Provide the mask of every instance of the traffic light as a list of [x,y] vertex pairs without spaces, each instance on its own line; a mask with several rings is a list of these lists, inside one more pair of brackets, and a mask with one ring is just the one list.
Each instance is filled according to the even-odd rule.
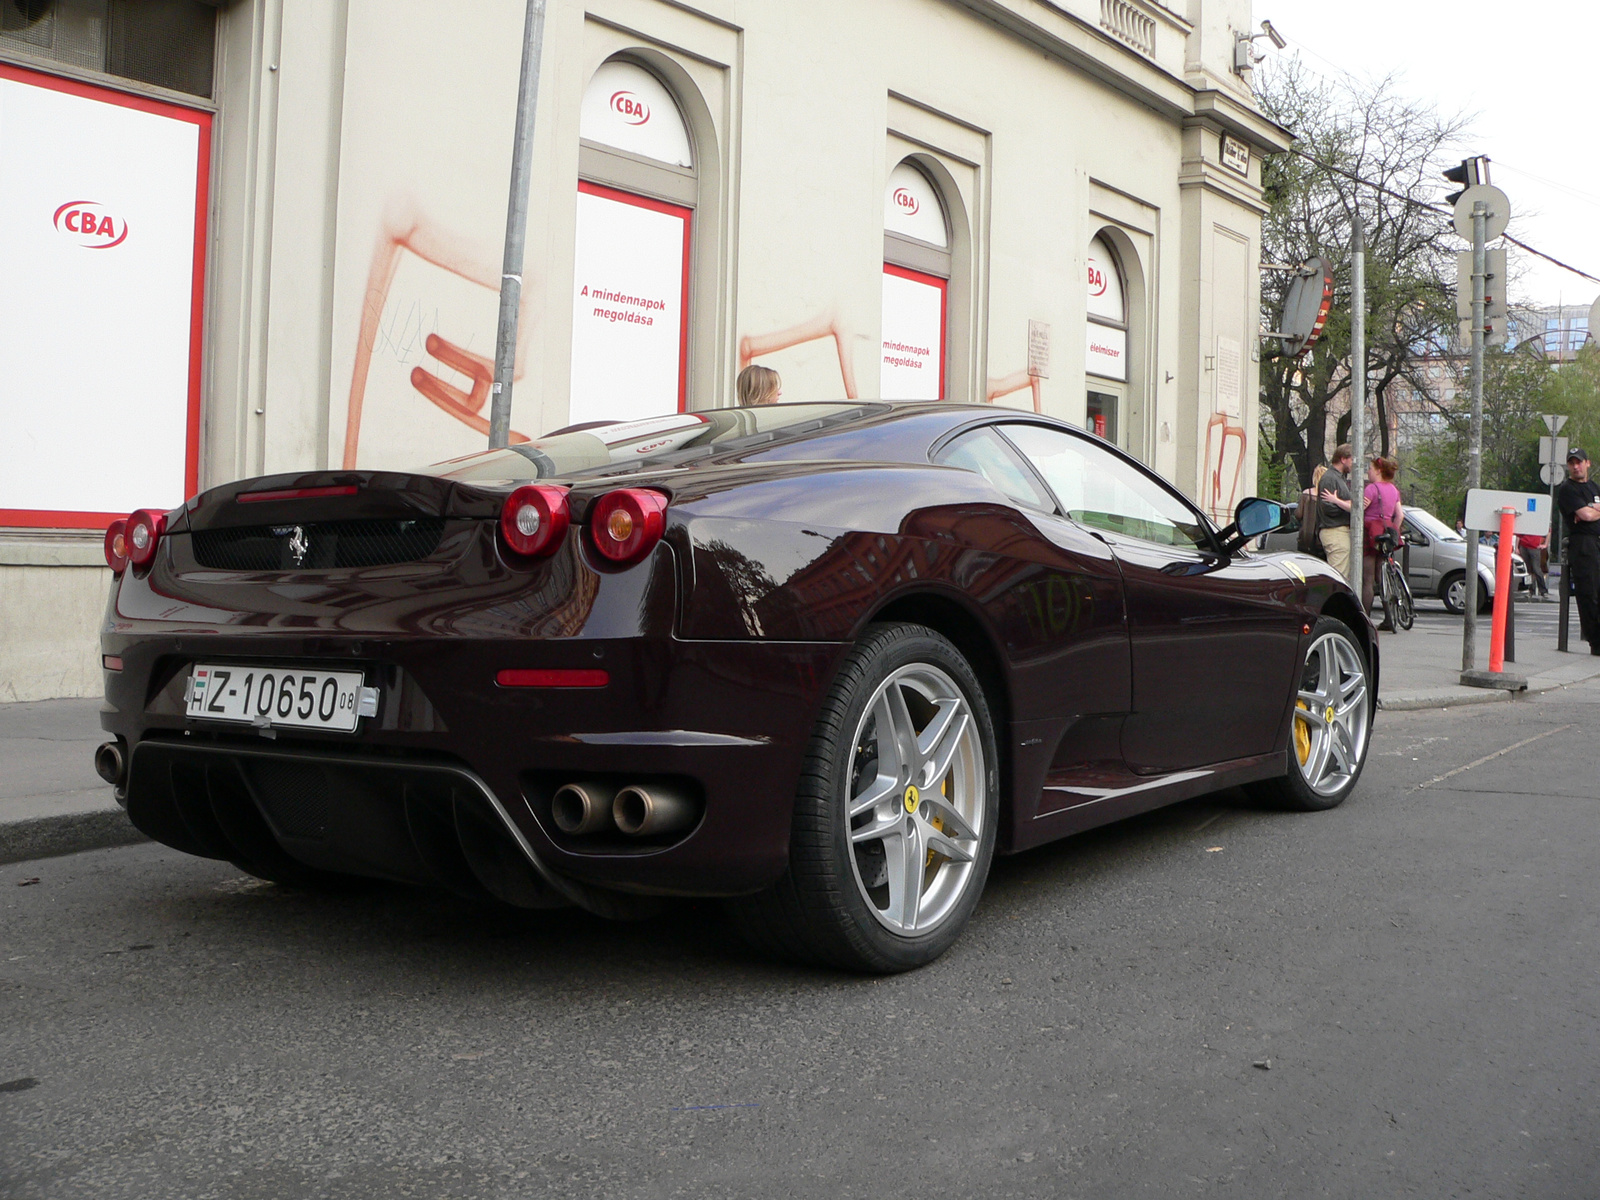
[[1460,185],[1459,190],[1446,195],[1445,200],[1452,207],[1469,187],[1490,184],[1489,158],[1485,155],[1462,160],[1459,166],[1448,169],[1443,172],[1445,178],[1452,183]]

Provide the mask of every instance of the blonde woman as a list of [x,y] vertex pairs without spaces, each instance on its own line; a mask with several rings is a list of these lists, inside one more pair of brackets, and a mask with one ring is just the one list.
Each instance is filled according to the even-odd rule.
[[739,406],[763,406],[777,403],[781,398],[781,379],[776,371],[763,366],[752,364],[740,371],[736,381],[737,402]]

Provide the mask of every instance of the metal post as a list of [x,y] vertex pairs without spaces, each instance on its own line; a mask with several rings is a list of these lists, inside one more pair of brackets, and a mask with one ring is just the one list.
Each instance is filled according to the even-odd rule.
[[492,387],[488,442],[490,449],[507,447],[509,440],[512,393],[520,307],[533,142],[546,0],[528,0],[526,14],[512,160],[496,342],[494,383]]
[[[1480,200],[1473,204],[1473,248],[1471,356],[1471,433],[1467,484],[1469,490],[1481,487],[1481,461],[1486,273],[1486,228],[1488,204]],[[1468,530],[1462,664],[1463,672],[1475,669],[1475,642],[1478,595],[1478,531]]]
[[1569,570],[1564,561],[1561,565],[1558,602],[1558,651],[1565,653],[1568,649],[1569,635],[1569,613],[1570,609]]
[[1359,597],[1362,591],[1365,553],[1363,512],[1366,469],[1364,442],[1365,432],[1366,357],[1365,320],[1365,254],[1364,231],[1357,207],[1353,221],[1352,252],[1352,284],[1350,389],[1352,400],[1350,445],[1352,449],[1350,533],[1350,584]]

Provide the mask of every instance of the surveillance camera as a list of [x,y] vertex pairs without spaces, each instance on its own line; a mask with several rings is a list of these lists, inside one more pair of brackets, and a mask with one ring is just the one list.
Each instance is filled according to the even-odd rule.
[[1272,42],[1275,47],[1281,50],[1286,48],[1287,43],[1283,36],[1278,32],[1269,20],[1262,20],[1261,25],[1262,30]]

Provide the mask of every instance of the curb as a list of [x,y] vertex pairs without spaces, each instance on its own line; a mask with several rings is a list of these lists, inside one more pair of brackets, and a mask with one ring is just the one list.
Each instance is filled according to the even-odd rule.
[[1591,675],[1569,679],[1552,678],[1537,676],[1530,677],[1526,689],[1516,692],[1495,689],[1448,686],[1397,693],[1391,696],[1380,696],[1378,704],[1380,709],[1388,711],[1411,711],[1425,709],[1441,709],[1480,704],[1509,702],[1563,689],[1595,678]]
[[1513,701],[1513,693],[1497,690],[1455,687],[1396,694],[1389,697],[1379,697],[1379,708],[1384,711],[1411,711],[1427,709],[1444,709],[1462,706],[1495,703],[1507,703]]
[[131,824],[127,815],[121,808],[38,817],[0,824],[0,865],[141,843],[150,840]]

